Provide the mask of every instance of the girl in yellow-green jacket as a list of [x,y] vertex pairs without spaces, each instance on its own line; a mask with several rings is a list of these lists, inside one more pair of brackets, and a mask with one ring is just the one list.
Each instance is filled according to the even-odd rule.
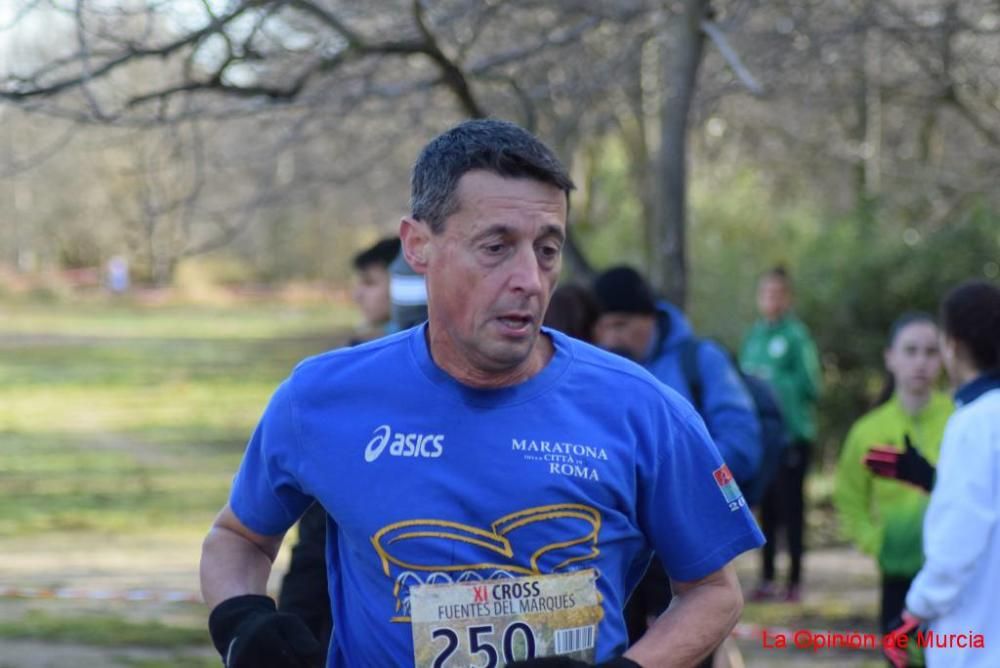
[[[893,325],[884,359],[891,381],[891,393],[885,401],[857,421],[849,432],[839,460],[834,497],[843,531],[862,551],[877,558],[881,577],[880,627],[885,634],[891,621],[902,612],[907,589],[923,563],[922,542],[922,522],[945,425],[953,410],[952,399],[935,389],[941,368],[937,328],[932,317],[921,312],[902,315]],[[864,463],[879,447],[900,452],[908,468],[897,477],[911,477],[910,481],[875,476]]]

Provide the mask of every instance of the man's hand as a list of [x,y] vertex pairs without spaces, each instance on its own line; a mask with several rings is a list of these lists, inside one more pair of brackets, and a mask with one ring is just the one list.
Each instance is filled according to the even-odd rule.
[[928,492],[932,490],[935,474],[935,468],[912,445],[909,435],[904,436],[905,448],[901,453],[891,446],[875,446],[870,448],[863,461],[866,467],[874,474],[883,477],[895,479],[914,485]]
[[[588,668],[592,665],[584,662],[566,657],[555,656],[540,658],[534,658],[507,664],[507,668]],[[620,657],[594,665],[597,668],[643,668],[637,663],[624,657]]]
[[[913,641],[913,635],[923,621],[904,610],[901,615],[890,623],[890,629],[882,646],[882,651],[887,660],[896,668],[907,668],[908,662],[908,647]],[[905,636],[910,638],[904,645],[900,643],[899,639]]]
[[302,620],[296,616],[285,613],[278,613],[274,601],[266,596],[247,594],[225,600],[212,610],[209,620],[209,629],[214,645],[221,655],[226,668],[320,668],[324,650]]

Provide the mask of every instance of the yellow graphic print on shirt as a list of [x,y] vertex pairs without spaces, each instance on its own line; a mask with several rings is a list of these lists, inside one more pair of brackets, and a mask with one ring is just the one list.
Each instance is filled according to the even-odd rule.
[[532,507],[503,516],[486,528],[440,519],[414,519],[397,522],[381,528],[371,539],[385,575],[393,580],[395,607],[390,621],[410,622],[409,588],[415,585],[502,579],[525,575],[557,573],[584,567],[585,562],[591,562],[599,555],[598,536],[601,526],[601,513],[590,506],[568,503]]

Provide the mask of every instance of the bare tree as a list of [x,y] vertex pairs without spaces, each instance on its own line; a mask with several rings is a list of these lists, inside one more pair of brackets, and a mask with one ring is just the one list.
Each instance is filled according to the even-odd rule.
[[[345,0],[237,0],[210,2],[17,0],[6,32],[45,24],[48,38],[40,52],[11,59],[0,73],[0,101],[48,118],[160,133],[145,161],[138,145],[118,148],[131,156],[117,201],[137,247],[160,248],[148,263],[168,267],[181,257],[224,246],[263,245],[246,234],[294,210],[337,222],[379,220],[406,204],[397,184],[421,139],[466,116],[492,115],[514,118],[549,139],[570,162],[594,139],[616,134],[628,149],[630,181],[642,211],[653,283],[681,305],[686,296],[687,163],[747,164],[777,193],[807,191],[820,201],[849,209],[870,201],[873,210],[939,225],[957,209],[990,193],[998,171],[998,10],[993,0],[835,0],[805,3],[788,0],[643,1],[482,2],[470,0],[349,2]],[[57,141],[30,148],[12,139],[18,159],[0,170],[16,171],[37,163]],[[571,246],[568,254],[585,270],[584,255]],[[157,244],[142,242],[137,230],[151,230]]]
[[[556,143],[570,153],[587,126],[579,102],[595,98],[617,76],[622,60],[606,44],[626,44],[648,8],[641,2],[622,3],[610,9],[602,3],[560,3],[549,6],[459,1],[432,5],[418,1],[373,3],[371,7],[354,3],[299,0],[230,2],[221,8],[204,1],[195,15],[179,15],[175,6],[150,0],[110,9],[80,1],[70,10],[54,2],[35,2],[22,6],[22,20],[41,13],[64,18],[74,35],[73,48],[47,57],[25,71],[7,71],[0,85],[0,99],[31,109],[76,120],[139,127],[175,125],[174,136],[189,135],[198,124],[252,126],[254,117],[280,117],[298,129],[300,142],[311,127],[324,126],[347,143],[357,140],[332,123],[365,114],[381,120],[380,128],[362,136],[405,135],[404,118],[423,117],[422,124],[437,126],[464,116],[508,115],[539,131],[558,135]],[[197,209],[214,189],[201,182],[188,184],[186,193],[157,193],[162,186],[147,177],[140,189],[139,226],[155,238],[165,216],[180,216],[177,227],[190,232],[193,218],[213,219]],[[170,256],[182,257],[236,237],[252,217],[242,216],[241,220],[218,224],[215,240],[192,241]],[[203,140],[187,141],[188,163],[193,174],[204,174],[205,144],[215,139],[210,130],[202,130]],[[586,269],[584,256],[571,244],[569,257]],[[426,111],[453,109],[434,120]],[[299,177],[291,186],[299,190],[310,186]],[[591,50],[600,61],[580,58]]]

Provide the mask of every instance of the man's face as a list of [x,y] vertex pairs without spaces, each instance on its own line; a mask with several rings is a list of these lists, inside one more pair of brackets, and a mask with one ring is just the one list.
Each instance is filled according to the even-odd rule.
[[910,393],[920,395],[929,391],[940,374],[941,366],[941,359],[937,328],[932,323],[917,321],[904,326],[896,335],[890,348],[886,351],[885,362],[888,369],[892,374],[897,387]]
[[352,293],[352,298],[361,310],[366,326],[378,326],[388,322],[390,315],[389,273],[387,268],[379,264],[372,264],[355,272]]
[[765,277],[759,282],[757,293],[757,304],[760,315],[765,319],[773,321],[781,318],[791,305],[791,296],[785,281],[775,277]]
[[432,345],[439,364],[462,373],[485,378],[521,370],[535,351],[542,320],[560,271],[567,212],[565,193],[558,188],[532,179],[508,179],[479,169],[463,174],[456,190],[458,209],[444,221],[444,229],[435,235],[424,222],[403,220],[413,234],[407,256],[416,270],[426,274]]
[[655,329],[655,319],[654,315],[616,312],[610,312],[601,315],[596,322],[594,330],[596,344],[603,348],[623,354],[636,361],[642,361],[648,351]]

